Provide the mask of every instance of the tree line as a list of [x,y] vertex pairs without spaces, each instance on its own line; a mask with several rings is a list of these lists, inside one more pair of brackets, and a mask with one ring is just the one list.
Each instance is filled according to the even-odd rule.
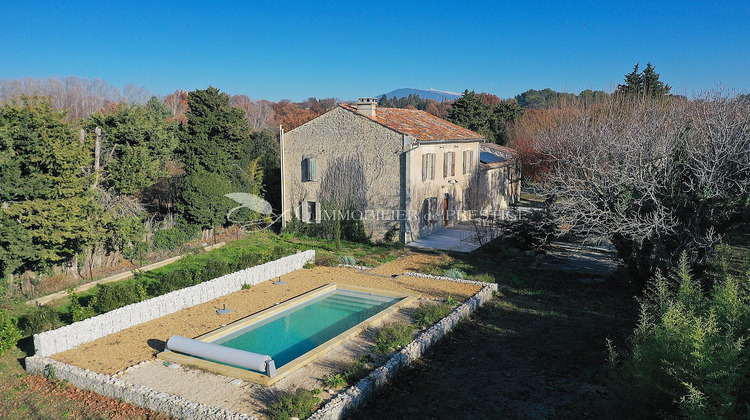
[[27,293],[46,276],[61,273],[76,276],[89,276],[94,268],[116,264],[124,258],[132,261],[150,249],[173,247],[199,236],[208,237],[216,226],[227,225],[226,212],[234,205],[223,195],[232,192],[245,192],[263,195],[274,204],[279,202],[279,155],[275,130],[253,129],[247,109],[240,106],[237,98],[211,87],[160,100],[154,96],[142,104],[132,101],[101,101],[98,109],[78,120],[59,108],[49,96],[17,96],[0,105],[0,268],[6,289]]

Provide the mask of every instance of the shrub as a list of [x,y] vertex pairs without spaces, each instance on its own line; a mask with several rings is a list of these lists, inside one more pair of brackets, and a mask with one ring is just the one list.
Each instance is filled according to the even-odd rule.
[[8,350],[15,346],[22,336],[21,332],[17,325],[17,320],[13,318],[8,317],[4,310],[0,310],[0,357]]
[[344,256],[340,256],[339,259],[340,263],[346,265],[355,265],[356,263],[355,257],[347,255],[342,255]]
[[341,373],[337,373],[331,374],[324,375],[322,379],[323,385],[327,388],[340,388],[348,385],[348,382]]
[[638,410],[638,414],[645,416],[673,417],[677,415],[690,418],[746,418],[750,413],[750,398],[747,393],[750,377],[750,354],[744,343],[750,323],[750,289],[746,286],[750,278],[750,272],[742,282],[727,274],[716,281],[708,294],[704,294],[701,285],[689,271],[687,256],[683,254],[677,270],[668,278],[658,275],[648,283],[641,305],[640,319],[631,339],[631,349],[621,354],[610,347],[610,362],[613,368],[612,389],[622,406],[618,410]]
[[417,308],[413,315],[414,324],[421,327],[426,327],[434,324],[451,313],[452,307],[444,302],[440,304],[424,304]]
[[51,308],[46,306],[38,306],[33,310],[22,318],[23,328],[27,334],[35,334],[57,328],[63,325],[62,321],[60,319],[58,312]]
[[329,267],[335,266],[338,262],[338,260],[333,256],[325,254],[319,253],[321,254],[316,254],[316,257],[315,264],[318,265]]
[[347,384],[353,384],[366,376],[372,369],[372,356],[368,355],[364,355],[357,360],[351,362],[344,366],[341,373]]
[[73,322],[77,322],[95,316],[96,312],[94,308],[96,301],[96,296],[90,300],[88,304],[84,307],[80,302],[80,298],[76,293],[71,293],[69,297],[70,297],[70,311],[72,318]]
[[450,306],[453,307],[458,306],[460,302],[450,295],[444,300],[444,302],[445,304]]
[[465,279],[465,274],[462,270],[455,268],[451,268],[445,272],[445,276],[453,278],[461,279]]
[[247,283],[243,283],[241,286],[241,289],[244,290],[251,289],[252,287],[252,285]]
[[148,296],[145,292],[145,286],[140,282],[117,282],[119,283],[98,284],[95,296],[90,304],[93,309],[98,313],[105,313],[124,306],[144,300]]
[[159,230],[153,233],[152,240],[152,249],[157,250],[170,250],[176,248],[180,245],[180,238],[179,231],[175,228],[169,228],[171,229]]
[[309,417],[315,410],[319,404],[320,396],[319,398],[320,390],[316,389],[312,390],[306,390],[298,387],[296,390],[288,391],[283,391],[278,394],[276,402],[269,405],[263,412],[271,419],[276,420],[288,420],[294,417],[302,419]]
[[374,351],[381,354],[386,354],[392,351],[399,350],[411,342],[413,334],[413,326],[403,323],[392,323],[386,325],[379,330],[375,337],[375,344]]
[[472,280],[477,281],[489,283],[495,283],[496,281],[494,276],[490,274],[486,273],[481,273],[483,274],[472,275],[471,278]]

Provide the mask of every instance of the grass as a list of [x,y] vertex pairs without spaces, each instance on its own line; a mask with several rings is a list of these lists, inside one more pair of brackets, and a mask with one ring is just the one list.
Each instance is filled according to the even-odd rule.
[[390,352],[399,350],[407,345],[412,341],[414,333],[414,327],[411,325],[403,323],[391,323],[383,326],[375,335],[375,345],[373,350],[377,353],[382,354],[386,354]]
[[309,417],[316,409],[320,401],[320,390],[307,390],[302,388],[298,388],[290,391],[282,391],[277,396],[277,400],[266,408],[264,412],[271,420],[288,420],[294,417],[301,419]]
[[417,308],[412,316],[413,322],[417,327],[429,327],[450,314],[453,309],[451,305],[446,303],[441,303],[439,304],[424,304]]
[[505,286],[499,295],[437,344],[422,358],[399,375],[392,384],[378,392],[374,398],[350,417],[360,419],[401,418],[585,418],[606,418],[606,339],[610,338],[618,345],[624,344],[637,319],[637,304],[633,297],[640,291],[622,274],[602,284],[582,284],[574,274],[529,269],[534,258],[499,249],[489,251],[479,250],[469,254],[444,255],[435,269],[458,268],[468,274],[489,273]]
[[297,245],[306,249],[315,249],[318,263],[329,261],[331,262],[328,264],[323,263],[322,265],[334,265],[341,263],[340,257],[351,257],[357,265],[373,267],[395,260],[404,253],[403,245],[397,244],[375,243],[365,244],[346,241],[341,241],[341,245],[338,249],[334,242],[303,236],[297,237],[287,234],[285,234],[280,237],[287,242]]

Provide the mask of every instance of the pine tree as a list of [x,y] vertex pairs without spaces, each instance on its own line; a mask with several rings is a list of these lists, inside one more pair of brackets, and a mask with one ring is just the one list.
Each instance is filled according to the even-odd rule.
[[625,76],[625,85],[619,85],[615,93],[625,96],[645,96],[655,98],[663,97],[669,94],[671,87],[658,80],[660,75],[655,72],[653,65],[649,62],[643,71],[639,73],[639,62],[635,65],[633,71]]

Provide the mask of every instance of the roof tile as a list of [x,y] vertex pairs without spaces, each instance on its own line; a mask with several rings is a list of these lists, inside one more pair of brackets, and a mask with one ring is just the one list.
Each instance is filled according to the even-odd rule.
[[[392,108],[383,108],[377,107],[375,118],[357,114],[362,116],[400,133],[408,135],[422,141],[459,140],[479,140],[483,139],[482,135],[454,124],[421,110]],[[356,107],[346,104],[341,104],[343,108],[356,113]]]

